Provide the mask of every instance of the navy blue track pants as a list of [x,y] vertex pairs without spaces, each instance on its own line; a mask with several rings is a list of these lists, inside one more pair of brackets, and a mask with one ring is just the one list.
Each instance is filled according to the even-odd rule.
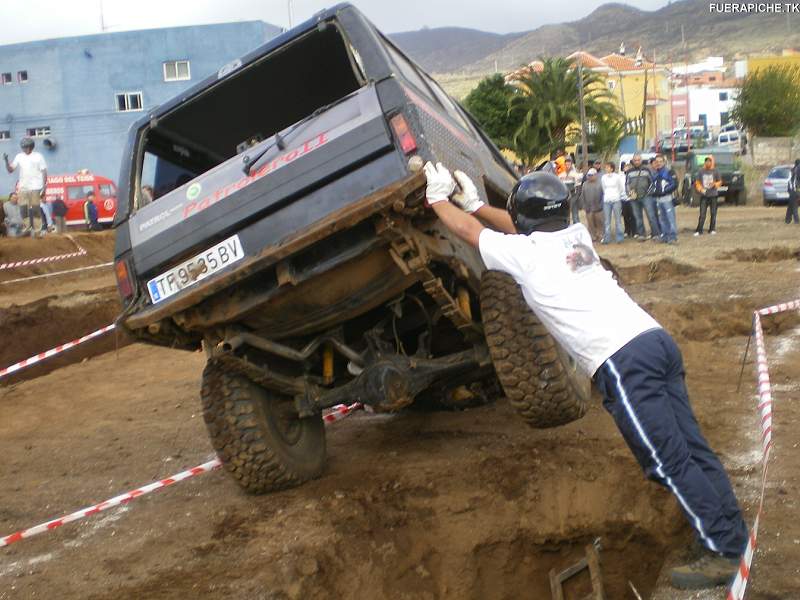
[[655,329],[639,335],[614,354],[596,372],[594,380],[604,397],[603,404],[614,419],[627,444],[648,477],[668,488],[675,496],[703,546],[712,551],[733,557],[744,551],[749,535],[734,493],[722,465],[702,435],[690,405],[684,378],[685,373],[681,354],[673,339],[662,329]]

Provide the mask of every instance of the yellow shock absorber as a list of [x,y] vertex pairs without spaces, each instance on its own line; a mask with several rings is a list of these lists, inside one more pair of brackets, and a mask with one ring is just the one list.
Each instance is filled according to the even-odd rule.
[[326,343],[323,347],[323,362],[322,366],[323,374],[323,380],[325,384],[329,384],[333,383],[334,377],[334,355],[332,346]]
[[459,286],[456,291],[457,299],[460,308],[471,321],[472,315],[471,311],[469,291],[465,287]]

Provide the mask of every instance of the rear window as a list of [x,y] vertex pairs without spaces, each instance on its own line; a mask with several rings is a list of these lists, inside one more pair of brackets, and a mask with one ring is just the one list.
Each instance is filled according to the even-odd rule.
[[[321,27],[279,48],[200,93],[194,98],[158,119],[157,124],[146,129],[138,180],[139,190],[144,186],[152,186],[156,199],[245,150],[255,143],[268,138],[309,116],[316,110],[340,99],[359,89],[363,84],[350,50],[335,23],[329,22],[326,27]],[[140,190],[137,205],[144,205]]]
[[790,169],[786,168],[774,168],[768,173],[768,178],[781,179],[789,179],[791,175]]

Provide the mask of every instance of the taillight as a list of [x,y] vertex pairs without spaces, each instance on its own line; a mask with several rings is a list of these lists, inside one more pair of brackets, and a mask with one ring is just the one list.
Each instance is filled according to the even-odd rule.
[[134,294],[132,281],[130,279],[127,264],[123,259],[115,263],[115,270],[119,290],[124,299],[130,298]]
[[405,154],[409,154],[417,149],[416,141],[403,114],[398,114],[390,119],[390,124],[395,136],[400,144],[401,148]]

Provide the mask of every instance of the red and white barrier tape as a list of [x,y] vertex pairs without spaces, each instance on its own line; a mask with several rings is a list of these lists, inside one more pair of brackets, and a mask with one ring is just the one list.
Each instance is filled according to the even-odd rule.
[[761,317],[795,309],[800,309],[800,299],[761,309],[755,312],[753,318],[753,335],[755,340],[758,396],[757,408],[759,412],[761,424],[762,464],[762,477],[759,504],[757,512],[745,552],[741,558],[739,570],[728,592],[727,600],[743,600],[749,578],[753,557],[757,544],[757,537],[759,524],[763,509],[768,463],[772,446],[772,398],[763,330],[761,326]]
[[58,255],[37,258],[0,264],[0,270],[10,269],[62,260],[80,256],[84,256],[87,254],[86,250],[77,243],[70,235],[66,237],[76,246],[77,250],[76,252]]
[[108,262],[101,264],[49,273],[14,279],[0,282],[0,285],[5,285],[39,279],[46,278],[90,270],[112,266],[114,262]]
[[[8,546],[13,543],[62,526],[66,524],[101,512],[126,503],[141,496],[158,490],[201,474],[217,469],[222,466],[222,462],[218,457],[214,459],[195,467],[138,488],[105,501],[82,509],[67,515],[14,533],[0,538],[0,547]],[[344,405],[339,405],[335,407],[327,414],[322,417],[326,423],[332,423],[340,420],[363,407],[359,402],[348,406]]]
[[42,361],[90,340],[100,336],[114,329],[116,325],[112,323],[100,329],[75,340],[60,345],[2,369],[0,369],[0,379],[20,370]]

